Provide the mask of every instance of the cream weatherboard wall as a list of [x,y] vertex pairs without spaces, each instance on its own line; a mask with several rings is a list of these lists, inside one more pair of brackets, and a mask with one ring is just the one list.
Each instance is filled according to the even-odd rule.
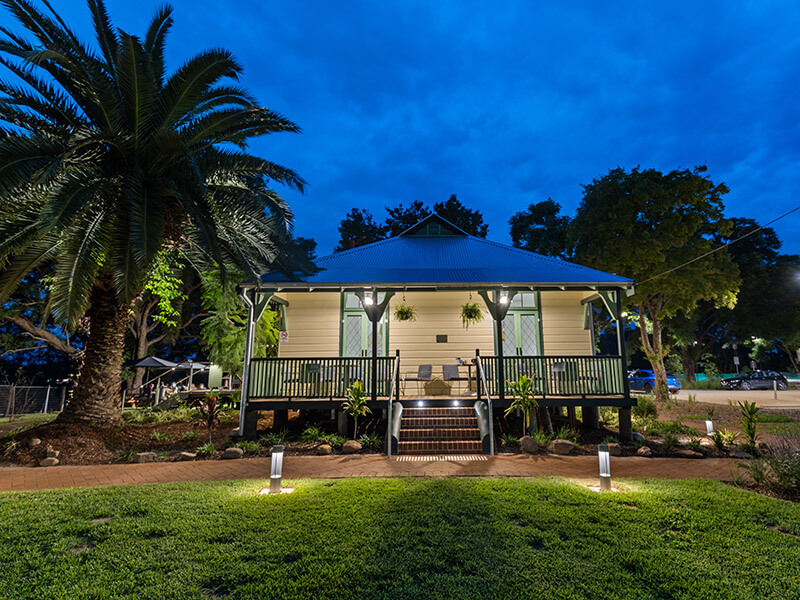
[[340,347],[339,343],[341,316],[340,293],[328,292],[304,293],[282,293],[278,295],[290,304],[286,309],[287,321],[288,341],[279,343],[278,352],[279,356],[285,358],[302,358],[335,357],[340,356]]
[[583,328],[583,320],[584,308],[580,300],[593,294],[592,292],[568,291],[548,291],[540,293],[543,342],[545,355],[558,356],[585,356],[593,354],[591,332]]
[[[393,316],[395,307],[402,302],[403,293],[398,293],[391,299],[389,309],[389,355],[393,355],[395,349],[400,349],[403,373],[416,372],[418,364],[433,364],[435,376],[441,376],[441,365],[455,364],[457,358],[467,360],[473,357],[476,347],[485,355],[495,355],[492,320],[480,297],[474,292],[470,301],[468,292],[433,292],[406,292],[406,303],[414,307],[417,317],[415,321],[397,322]],[[287,317],[289,340],[279,344],[279,356],[289,358],[318,357],[333,357],[341,355],[341,294],[334,292],[279,293],[288,302]],[[583,307],[580,301],[591,292],[547,291],[540,294],[543,346],[545,355],[592,355],[590,331],[583,329]],[[462,326],[460,314],[461,305],[471,301],[483,306],[484,320],[466,329]],[[437,335],[447,336],[447,342],[436,342]]]

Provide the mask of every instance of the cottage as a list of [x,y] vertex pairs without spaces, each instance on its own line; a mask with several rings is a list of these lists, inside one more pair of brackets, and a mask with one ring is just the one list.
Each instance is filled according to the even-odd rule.
[[[373,409],[386,409],[389,420],[389,452],[468,451],[494,451],[490,413],[508,406],[512,398],[506,382],[525,374],[533,378],[540,406],[565,407],[573,420],[576,407],[581,406],[584,424],[597,426],[599,406],[619,407],[622,438],[630,435],[630,407],[635,404],[628,391],[623,335],[618,334],[618,353],[612,356],[595,355],[590,303],[602,302],[617,321],[622,321],[620,292],[634,285],[629,279],[474,237],[439,216],[433,214],[396,237],[317,259],[318,273],[295,281],[273,272],[241,288],[250,316],[243,382],[240,429],[243,434],[254,433],[253,411],[274,409],[337,408],[347,388],[359,379],[369,394]],[[281,302],[284,319],[278,358],[252,359],[252,328],[269,301]],[[411,418],[435,415],[458,424],[458,417],[476,418],[480,435],[469,444],[452,444],[452,431],[402,432],[401,424]]]

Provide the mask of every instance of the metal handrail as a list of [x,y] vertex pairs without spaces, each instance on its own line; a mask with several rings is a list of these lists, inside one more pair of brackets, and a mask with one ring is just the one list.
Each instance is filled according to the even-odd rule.
[[396,383],[399,372],[399,355],[395,355],[394,364],[388,402],[388,415],[387,423],[388,421],[386,438],[387,444],[387,457],[391,459],[392,453],[392,442],[391,435],[392,437],[393,409],[393,398],[396,391]]
[[494,457],[495,453],[494,428],[493,423],[493,408],[492,401],[482,364],[480,355],[477,355],[475,359],[476,367],[481,379],[483,387],[486,393],[489,418],[490,455],[490,456]]

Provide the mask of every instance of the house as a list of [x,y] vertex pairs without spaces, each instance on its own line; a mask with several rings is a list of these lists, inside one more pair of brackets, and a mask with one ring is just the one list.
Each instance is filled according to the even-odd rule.
[[[449,449],[461,451],[494,449],[490,414],[508,406],[513,398],[506,382],[525,374],[533,378],[540,406],[561,407],[573,421],[576,407],[582,407],[583,423],[597,426],[599,405],[619,408],[621,437],[630,437],[630,407],[636,403],[629,395],[623,334],[618,333],[618,353],[612,356],[596,356],[590,308],[593,302],[602,302],[616,321],[621,322],[621,292],[634,284],[630,279],[474,237],[434,213],[398,236],[317,259],[318,273],[294,280],[272,271],[256,282],[243,285],[241,292],[250,314],[239,431],[254,434],[254,410],[338,408],[347,389],[356,379],[363,382],[373,409],[385,409],[389,418],[389,451]],[[478,419],[478,442],[467,444],[411,444],[421,431],[400,434],[402,417],[426,417],[451,409],[451,416]],[[277,358],[252,359],[252,327],[270,300],[282,304],[283,323]],[[461,319],[464,304],[477,304],[484,319],[465,326]],[[397,320],[395,313],[400,304],[413,307],[415,320]]]

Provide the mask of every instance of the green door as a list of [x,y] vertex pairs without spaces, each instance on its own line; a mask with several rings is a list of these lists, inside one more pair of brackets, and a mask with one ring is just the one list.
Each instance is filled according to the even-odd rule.
[[504,356],[537,356],[541,354],[541,335],[540,320],[537,294],[534,292],[518,293],[514,298],[506,318],[502,321],[503,341],[503,350]]
[[[354,293],[345,293],[343,300],[343,306],[341,344],[342,357],[365,357],[372,356],[372,325]],[[386,356],[388,341],[387,312],[378,324],[378,356]],[[379,301],[383,300],[379,296]]]

